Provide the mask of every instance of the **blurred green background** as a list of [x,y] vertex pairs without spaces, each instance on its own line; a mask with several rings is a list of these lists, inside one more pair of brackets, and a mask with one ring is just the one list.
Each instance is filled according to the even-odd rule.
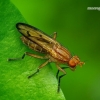
[[[29,24],[34,26],[38,28],[51,35],[55,30],[58,34],[57,35],[57,40],[63,45],[70,50],[71,53],[80,57],[81,60],[85,62],[85,64],[82,68],[78,67],[77,66],[76,71],[73,72],[69,69],[66,70],[67,74],[62,80],[61,83],[61,87],[67,100],[100,100],[100,11],[96,10],[87,10],[87,7],[100,7],[100,1],[98,0],[97,1],[93,0],[74,0],[47,0],[11,0],[20,11]],[[55,75],[57,70],[54,64],[51,64]]]

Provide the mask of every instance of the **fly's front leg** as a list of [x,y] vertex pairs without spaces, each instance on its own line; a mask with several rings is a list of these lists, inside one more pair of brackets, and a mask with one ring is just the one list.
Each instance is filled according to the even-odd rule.
[[[56,74],[56,78],[58,79],[58,77],[60,70],[58,70]],[[65,69],[70,67],[61,67],[61,69]]]
[[8,61],[20,60],[25,58],[25,55],[31,56],[36,58],[43,59],[48,59],[48,57],[46,56],[41,56],[29,53],[30,52],[26,52],[21,56],[23,57],[17,58],[9,58]]
[[39,72],[40,69],[47,65],[50,61],[50,59],[48,60],[44,63],[38,67],[37,71],[29,76],[27,77],[30,78],[35,75],[35,74]]
[[[60,81],[62,77],[66,75],[65,69],[64,71],[57,63],[56,65],[59,71],[63,72],[64,74],[59,76],[58,81],[58,88],[57,92],[61,91],[60,90]],[[59,73],[58,71],[57,74]]]

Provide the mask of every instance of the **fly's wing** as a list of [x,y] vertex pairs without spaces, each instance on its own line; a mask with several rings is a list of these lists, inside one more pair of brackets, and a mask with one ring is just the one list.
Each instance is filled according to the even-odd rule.
[[35,43],[43,49],[45,50],[43,51],[51,52],[52,50],[52,48],[55,44],[60,45],[57,41],[52,38],[44,33],[44,32],[32,26],[22,23],[17,23],[16,26],[19,32],[25,37],[31,41]]

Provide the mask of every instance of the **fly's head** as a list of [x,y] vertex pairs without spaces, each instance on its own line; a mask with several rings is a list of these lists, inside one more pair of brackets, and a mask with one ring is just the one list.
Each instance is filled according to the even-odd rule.
[[75,70],[76,66],[79,65],[82,67],[82,66],[84,63],[85,62],[81,62],[79,58],[77,56],[73,56],[69,61],[68,65],[69,65],[71,70]]

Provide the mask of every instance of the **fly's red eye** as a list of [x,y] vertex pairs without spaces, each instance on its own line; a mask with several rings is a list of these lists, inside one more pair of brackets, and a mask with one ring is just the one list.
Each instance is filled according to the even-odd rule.
[[72,60],[69,61],[69,65],[72,69],[73,68],[76,66],[76,63]]

